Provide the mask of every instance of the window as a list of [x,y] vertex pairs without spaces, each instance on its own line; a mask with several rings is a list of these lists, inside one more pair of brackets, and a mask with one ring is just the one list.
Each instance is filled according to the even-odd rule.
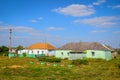
[[63,56],[63,52],[61,52],[62,57]]
[[91,52],[93,57],[94,55],[95,57],[95,52]]
[[36,52],[39,54],[39,51]]
[[42,51],[42,55],[44,52],[45,51]]
[[67,54],[69,57],[69,52]]
[[47,50],[50,52],[52,52],[52,50]]
[[29,55],[29,50],[27,52]]
[[33,49],[32,52],[33,54]]

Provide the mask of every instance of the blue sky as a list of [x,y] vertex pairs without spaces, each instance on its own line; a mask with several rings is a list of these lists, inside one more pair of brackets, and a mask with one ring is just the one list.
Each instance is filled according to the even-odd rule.
[[59,47],[69,42],[77,42],[81,41],[86,42],[98,42],[109,45],[115,48],[119,48],[120,46],[120,0],[0,0],[0,46],[2,45],[9,46],[9,30],[11,27],[13,32],[12,35],[12,46],[15,47],[19,45],[23,45],[25,47],[38,42],[45,42],[45,41],[52,44],[57,47]]

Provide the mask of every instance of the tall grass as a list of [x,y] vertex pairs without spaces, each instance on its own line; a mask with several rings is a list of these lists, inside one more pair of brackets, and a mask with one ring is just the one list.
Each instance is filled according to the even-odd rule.
[[[70,68],[69,69],[68,64],[72,62],[68,60],[63,60],[57,65],[59,66],[53,66],[54,63],[45,62],[47,63],[45,64],[40,64],[40,61],[38,59],[28,58],[12,58],[10,59],[7,57],[0,56],[0,80],[120,80],[120,71],[119,64],[120,58],[114,59],[110,61],[94,60],[87,60],[89,64],[87,65],[76,65],[78,66],[72,65],[74,66]],[[11,67],[14,65],[16,65],[16,67]],[[33,62],[32,64],[29,62]],[[60,66],[63,65],[65,66]]]

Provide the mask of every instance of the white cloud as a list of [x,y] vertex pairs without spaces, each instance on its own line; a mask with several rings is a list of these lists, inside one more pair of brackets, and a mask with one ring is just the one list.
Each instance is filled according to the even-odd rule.
[[97,0],[97,2],[93,2],[93,5],[101,5],[101,4],[106,2],[106,0]]
[[42,20],[43,18],[44,17],[39,17],[38,20]]
[[60,27],[48,27],[47,30],[64,30],[64,28]]
[[1,26],[0,24],[0,38],[1,36],[0,41],[0,45],[9,45],[9,29],[12,29],[12,46],[16,46],[20,44],[24,46],[30,44],[34,42],[38,42],[44,39],[41,39],[45,36],[43,36],[43,32],[42,34],[39,30],[37,30],[31,27],[21,26],[14,26],[2,24]]
[[94,33],[103,33],[107,31],[104,30],[94,30],[90,32]]
[[30,27],[18,26],[16,27],[15,27],[12,29],[18,32],[36,32],[36,30]]
[[116,25],[120,24],[119,22],[120,18],[115,16],[103,16],[101,17],[89,18],[90,19],[77,20],[73,21],[76,23],[80,23],[89,25],[99,27],[112,27]]
[[22,26],[18,26],[6,25],[2,24],[4,25],[0,25],[0,31],[5,31],[5,32],[10,30],[11,28],[13,32],[25,32],[29,33],[29,34],[34,32],[38,32],[38,30],[36,30],[31,27]]
[[80,4],[73,4],[66,7],[62,8],[61,7],[53,10],[56,12],[59,13],[66,15],[68,15],[76,17],[88,16],[95,13],[95,9],[94,11],[93,7]]
[[120,3],[119,5],[111,6],[113,9],[120,9]]
[[33,23],[37,23],[39,21],[43,19],[43,17],[39,17],[36,19],[28,20]]
[[30,20],[30,22],[35,23],[39,21],[36,20]]

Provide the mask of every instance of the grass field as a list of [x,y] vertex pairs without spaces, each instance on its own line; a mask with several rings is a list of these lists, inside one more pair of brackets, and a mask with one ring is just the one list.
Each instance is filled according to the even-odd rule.
[[27,58],[13,58],[9,59],[9,58],[4,56],[0,56],[0,80],[120,80],[120,56],[116,59],[110,60],[112,61],[96,60],[89,60],[87,65],[82,65],[84,64],[77,66],[73,65],[72,67],[68,67],[68,64],[71,62],[68,60],[62,60],[62,62],[55,65],[55,63],[46,63],[42,64],[37,60],[39,59]]

